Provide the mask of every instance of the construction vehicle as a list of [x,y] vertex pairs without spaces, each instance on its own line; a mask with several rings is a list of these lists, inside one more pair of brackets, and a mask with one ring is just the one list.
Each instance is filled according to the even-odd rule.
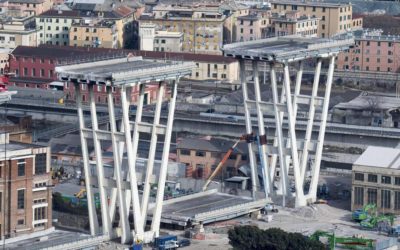
[[395,215],[379,215],[377,216],[373,215],[368,218],[360,222],[361,227],[366,229],[373,230],[380,229],[378,230],[386,232],[390,233],[392,231],[392,227],[394,222]]
[[[72,196],[73,195],[68,195],[62,194],[62,198],[65,203],[70,205],[73,207],[87,207],[87,202],[86,191],[85,189],[81,189],[78,193],[76,193]],[[100,198],[99,193],[95,193],[94,195],[95,201],[95,206],[96,208],[100,208]]]
[[154,245],[153,249],[160,250],[175,249],[179,247],[177,237],[176,235],[164,235],[166,236],[162,236],[155,238]]
[[[254,133],[248,134],[243,135],[231,146],[217,166],[216,168],[206,181],[202,189],[205,192],[207,188],[211,182],[224,166],[224,165],[229,158],[231,154],[235,151],[235,149],[239,143],[239,142],[244,141],[248,143],[257,142],[257,143],[260,149],[261,145],[266,144],[266,136],[257,136],[256,137]],[[264,185],[264,188],[266,188],[266,185]],[[264,166],[261,167],[264,169]],[[261,158],[261,153],[260,156]]]
[[352,212],[352,219],[355,221],[359,222],[363,221],[376,214],[376,210],[377,210],[376,204],[373,203],[367,204],[361,209],[358,209]]
[[313,234],[310,237],[311,239],[323,242],[323,238],[327,238],[327,244],[330,250],[334,250],[336,246],[342,249],[352,249],[365,250],[374,249],[375,241],[371,239],[367,239],[356,237],[338,237],[333,233],[318,230]]

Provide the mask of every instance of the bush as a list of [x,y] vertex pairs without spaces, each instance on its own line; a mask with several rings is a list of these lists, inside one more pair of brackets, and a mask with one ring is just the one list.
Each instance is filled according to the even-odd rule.
[[254,226],[240,226],[229,230],[228,235],[230,242],[234,249],[241,250],[257,250],[261,249],[270,250],[316,250],[327,249],[321,242],[309,239],[310,238],[306,237],[299,233],[289,233],[282,230],[278,228],[273,228],[265,230],[262,230]]

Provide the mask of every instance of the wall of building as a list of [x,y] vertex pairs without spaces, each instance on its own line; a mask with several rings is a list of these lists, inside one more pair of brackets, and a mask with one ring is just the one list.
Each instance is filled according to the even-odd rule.
[[[21,235],[47,229],[52,226],[52,219],[51,208],[52,210],[51,191],[46,185],[51,185],[51,179],[49,174],[50,168],[50,154],[48,148],[31,148],[26,144],[27,149],[13,151],[9,152],[15,157],[4,161],[4,158],[0,159],[1,168],[0,172],[1,174],[0,179],[1,205],[0,222],[1,226],[0,235],[4,236],[4,231],[7,238]],[[45,154],[46,171],[40,174],[35,173],[36,160],[37,154]],[[24,195],[20,201],[23,207],[18,206],[18,190],[24,190]],[[37,218],[38,208],[43,210]],[[18,172],[19,167],[23,168],[25,172]]]
[[27,1],[29,0],[23,1],[17,1],[9,0],[9,5],[8,3],[9,8],[17,8],[21,10],[21,11],[33,16],[35,15],[39,15],[44,12],[51,9],[53,5],[53,1],[51,0],[43,0],[39,2],[35,1],[37,3],[31,3],[34,1]]
[[37,36],[37,40],[38,40],[37,44],[61,45],[68,46],[69,44],[69,31],[73,21],[79,21],[79,18],[76,18],[64,16],[61,15],[62,12],[60,12],[60,16],[56,17],[48,16],[40,16],[36,17],[36,23],[39,30]]
[[[185,164],[190,168],[191,166],[193,173],[193,177],[206,179],[216,168],[218,164],[222,159],[226,152],[220,152],[198,151],[189,149],[185,150],[181,149],[177,149],[177,161]],[[247,159],[243,160],[242,156],[239,152],[238,154],[234,154],[228,159],[224,165],[226,170],[227,176],[224,177],[235,175],[237,172],[237,168],[241,166],[247,162]],[[185,177],[191,177],[190,175]]]
[[[352,184],[352,190],[351,209],[354,210],[360,208],[369,203],[376,203],[379,212],[384,213],[389,213],[400,214],[400,170],[387,168],[353,165]],[[356,173],[364,175],[364,180],[355,180],[355,175]],[[376,176],[376,182],[372,182],[373,179],[372,176]],[[385,183],[386,178],[390,178],[389,183]],[[385,202],[388,207],[384,206]]]
[[239,80],[239,62],[223,63],[215,62],[210,61],[210,62],[196,62],[196,68],[192,70],[192,75],[191,73],[190,79],[197,80],[207,80],[209,79],[225,81],[232,83]]
[[398,72],[400,65],[400,57],[398,56],[400,52],[400,41],[398,38],[380,37],[367,37],[363,38],[356,38],[356,46],[347,52],[341,53],[339,54],[337,62],[337,70],[359,70],[366,71],[389,72]]
[[182,32],[184,35],[182,48],[183,52],[197,53],[204,54],[211,54],[220,55],[222,54],[221,49],[223,42],[224,19],[203,19],[195,20],[191,19],[185,20],[173,20],[155,19],[150,20],[140,20],[140,23],[153,23],[157,25],[162,30],[177,32]]
[[108,27],[104,27],[97,25],[91,26],[85,25],[79,26],[81,25],[72,25],[69,32],[69,46],[89,47],[112,48],[117,48],[118,43],[117,38],[117,33],[116,29],[114,25]]

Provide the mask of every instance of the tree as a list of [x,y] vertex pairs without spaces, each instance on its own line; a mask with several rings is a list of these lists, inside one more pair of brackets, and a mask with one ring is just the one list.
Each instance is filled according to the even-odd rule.
[[289,233],[282,230],[278,228],[273,228],[265,230],[262,230],[254,226],[238,226],[228,231],[228,235],[230,242],[234,249],[247,250],[259,250],[263,249],[268,250],[316,250],[327,249],[321,242],[310,239],[306,237],[299,233]]

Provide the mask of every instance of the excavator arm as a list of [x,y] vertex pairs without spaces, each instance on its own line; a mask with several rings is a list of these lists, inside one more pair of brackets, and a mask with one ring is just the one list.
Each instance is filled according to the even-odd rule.
[[239,140],[235,142],[233,146],[227,151],[223,158],[217,166],[215,170],[213,172],[208,178],[205,183],[202,189],[204,191],[205,191],[210,183],[214,178],[220,171],[226,162],[229,158],[232,153],[237,146],[241,139],[239,139]]

